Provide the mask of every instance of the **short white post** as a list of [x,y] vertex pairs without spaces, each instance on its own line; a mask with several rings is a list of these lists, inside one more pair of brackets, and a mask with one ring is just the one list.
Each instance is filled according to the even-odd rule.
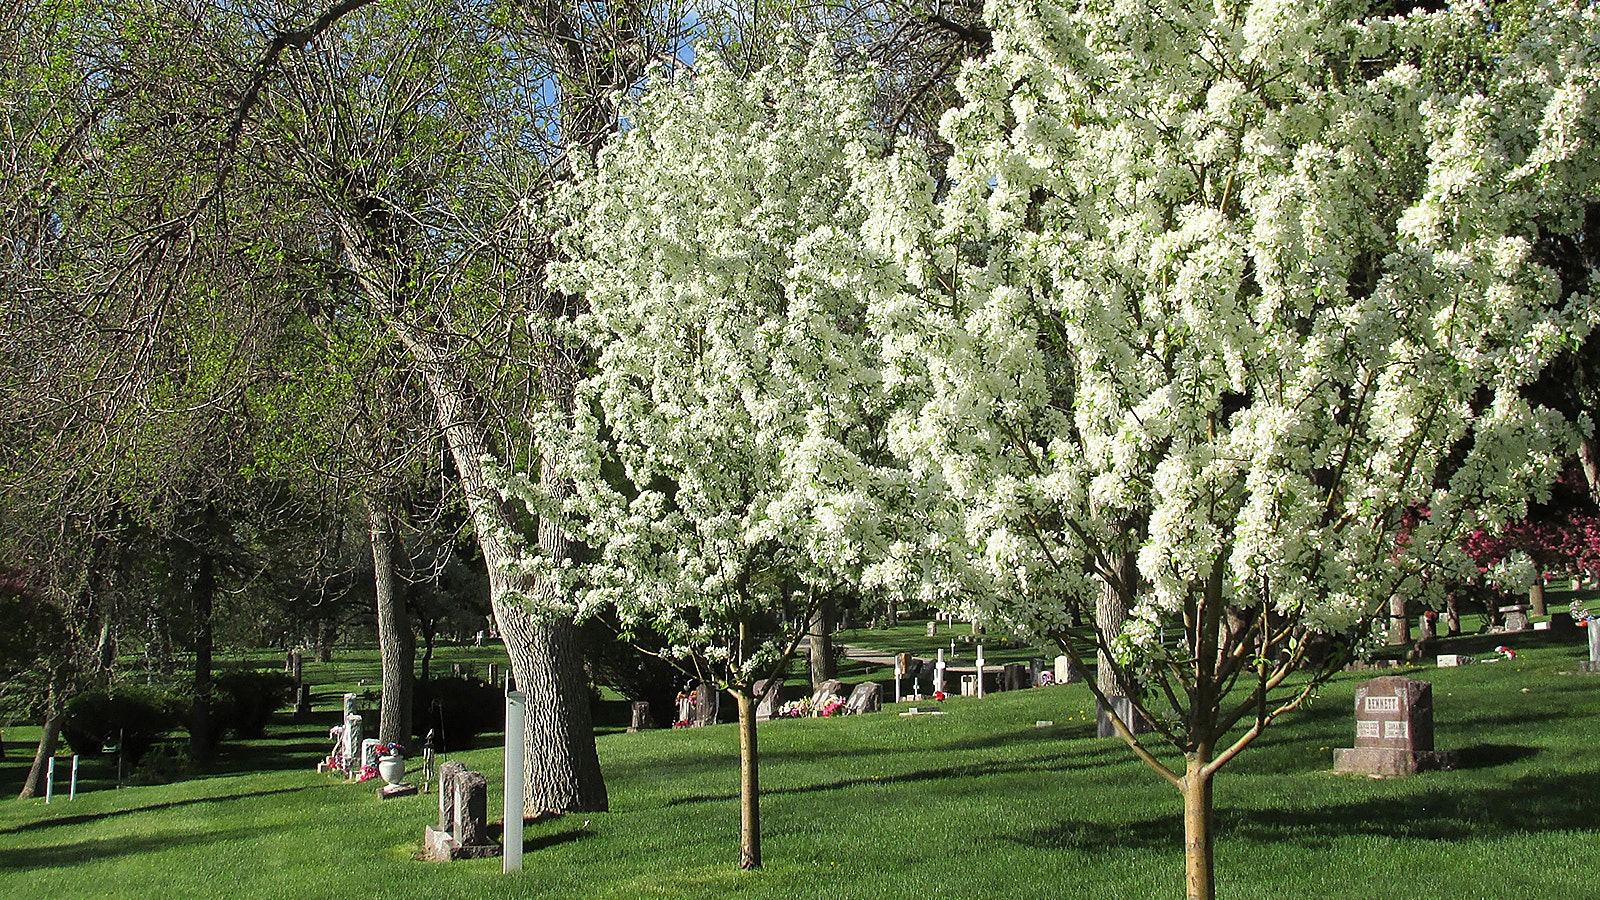
[[979,699],[984,698],[984,653],[983,646],[981,643],[977,646],[976,655],[977,676],[976,689],[976,694]]
[[901,682],[903,675],[900,656],[897,653],[894,658],[894,703],[901,703]]
[[72,757],[69,796],[69,800],[75,800],[78,780],[79,766],[79,755],[75,754]]
[[513,691],[506,694],[506,714],[504,768],[504,777],[503,874],[522,870],[523,864],[523,819],[525,786],[524,777],[526,696],[521,692]]
[[47,763],[45,798],[45,803],[50,804],[53,798],[53,793],[55,766],[56,759],[53,755],[48,758]]
[[944,680],[946,665],[943,648],[939,648],[935,669],[935,682],[934,689],[935,693],[943,691]]

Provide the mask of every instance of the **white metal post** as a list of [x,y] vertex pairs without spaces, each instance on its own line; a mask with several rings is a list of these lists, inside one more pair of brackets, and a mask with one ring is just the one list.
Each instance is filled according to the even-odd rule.
[[69,800],[75,800],[78,780],[79,766],[79,756],[75,753],[72,757],[69,796]]
[[523,862],[523,820],[525,787],[524,776],[524,753],[526,696],[521,692],[513,691],[506,694],[506,714],[504,768],[504,780],[503,873],[521,871]]

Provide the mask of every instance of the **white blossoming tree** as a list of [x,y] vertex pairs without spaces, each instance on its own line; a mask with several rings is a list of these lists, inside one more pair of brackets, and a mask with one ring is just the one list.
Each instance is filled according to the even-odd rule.
[[[1426,597],[1436,575],[1459,563],[1459,539],[1475,526],[1501,522],[1545,491],[1578,429],[1521,394],[1552,356],[1587,335],[1596,307],[1588,294],[1565,295],[1542,254],[1551,235],[1574,235],[1600,178],[1600,29],[1590,4],[1547,4],[1513,29],[1479,3],[1385,18],[1358,2],[1206,0],[991,0],[994,52],[963,74],[964,106],[945,120],[955,188],[942,202],[885,204],[872,222],[900,235],[906,273],[920,285],[886,312],[899,351],[888,380],[909,404],[890,430],[895,448],[947,493],[945,531],[964,542],[986,614],[1060,639],[1076,657],[1102,651],[1129,682],[1152,734],[1118,733],[1183,796],[1188,896],[1213,897],[1212,786],[1216,773],[1329,675],[1309,654],[1314,633],[1339,634],[1364,623],[1397,592]],[[1108,590],[1131,612],[1125,628],[1074,630]]]
[[521,478],[510,485],[543,514],[558,515],[590,551],[568,576],[586,608],[614,606],[624,622],[647,625],[666,638],[683,667],[720,684],[737,699],[741,753],[741,868],[761,866],[754,683],[783,667],[805,628],[812,600],[826,591],[869,589],[900,577],[895,542],[884,532],[893,515],[882,499],[904,489],[882,437],[886,409],[872,343],[865,338],[879,267],[858,234],[867,209],[862,188],[884,153],[867,128],[866,82],[838,75],[829,52],[818,50],[741,79],[702,57],[696,78],[662,82],[625,109],[626,129],[581,176],[567,211],[575,223],[563,236],[569,260],[552,271],[561,289],[584,295],[591,311],[578,326],[596,354],[592,373],[581,383],[575,423],[545,429],[575,489],[556,511]]

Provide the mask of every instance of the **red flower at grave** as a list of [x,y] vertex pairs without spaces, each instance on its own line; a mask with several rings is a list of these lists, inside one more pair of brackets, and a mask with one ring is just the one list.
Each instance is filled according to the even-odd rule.
[[941,701],[946,699],[946,694],[942,691],[936,690],[933,695],[933,698],[937,701]]

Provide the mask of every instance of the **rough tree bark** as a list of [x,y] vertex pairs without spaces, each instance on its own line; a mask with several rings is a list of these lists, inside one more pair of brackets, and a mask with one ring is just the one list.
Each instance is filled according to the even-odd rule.
[[43,733],[35,753],[33,761],[18,798],[24,800],[40,796],[44,793],[48,761],[56,752],[65,718],[65,713],[59,706],[55,693],[53,689],[49,698],[49,711],[44,722]]
[[809,623],[808,635],[810,676],[813,690],[820,688],[823,683],[836,677],[837,671],[832,634],[836,618],[836,599],[831,593],[824,593],[817,604]]
[[405,588],[398,571],[402,558],[402,544],[396,529],[394,512],[385,498],[368,498],[371,547],[374,563],[377,625],[380,648],[382,689],[377,739],[384,742],[408,743],[411,739],[415,652],[415,639],[406,607]]

